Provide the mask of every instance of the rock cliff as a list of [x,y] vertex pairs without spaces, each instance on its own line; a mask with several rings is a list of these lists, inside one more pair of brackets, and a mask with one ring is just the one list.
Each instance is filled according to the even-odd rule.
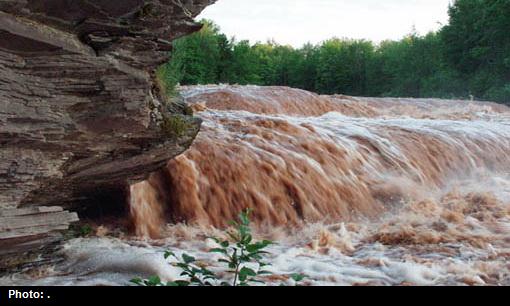
[[[194,22],[192,18],[216,0],[0,0],[0,216],[7,218],[27,214],[20,210],[35,206],[52,206],[46,209],[31,211],[30,216],[43,214],[38,224],[31,224],[29,228],[50,228],[43,218],[55,216],[55,205],[73,210],[86,207],[87,203],[98,202],[108,205],[107,199],[123,197],[126,182],[139,180],[185,150],[189,146],[199,130],[200,121],[192,117],[185,105],[165,99],[156,81],[155,68],[167,60],[172,40],[200,29],[201,25]],[[61,223],[56,222],[59,228],[76,218],[72,215],[64,216],[59,212]],[[4,219],[0,225],[0,232],[12,232]],[[172,131],[174,120],[179,122],[180,131]]]

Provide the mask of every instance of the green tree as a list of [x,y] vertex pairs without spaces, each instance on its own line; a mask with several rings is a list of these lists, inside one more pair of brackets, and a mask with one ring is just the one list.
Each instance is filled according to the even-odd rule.
[[337,93],[343,93],[353,95],[363,95],[367,89],[367,70],[374,51],[374,47],[372,43],[364,40],[343,40],[335,38],[325,42],[320,46],[319,51],[317,69],[317,90],[322,93],[326,93],[330,94]]
[[250,45],[248,41],[244,40],[234,44],[232,53],[232,57],[229,63],[227,80],[231,83],[242,84],[240,85],[253,84],[262,84],[262,80],[259,71],[259,63],[257,54]]
[[157,72],[166,85],[166,89],[173,89],[176,83],[187,84],[222,83],[289,86],[327,94],[339,93],[352,95],[369,96],[442,97],[448,98],[469,96],[502,102],[510,102],[510,0],[457,0],[449,7],[450,23],[438,32],[421,36],[414,32],[398,41],[386,41],[377,46],[366,40],[330,39],[319,45],[308,44],[298,49],[271,41],[253,44],[248,41],[238,41],[226,37],[214,23],[205,20],[203,29],[199,32],[176,41],[171,61]]
[[510,0],[456,0],[449,9],[450,21],[440,32],[445,48],[445,57],[454,68],[461,73],[471,93],[477,97],[496,100],[502,102],[510,102],[510,91],[508,90],[510,82]]

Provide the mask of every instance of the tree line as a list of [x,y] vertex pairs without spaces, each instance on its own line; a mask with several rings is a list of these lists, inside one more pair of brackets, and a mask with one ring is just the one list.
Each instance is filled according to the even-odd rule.
[[185,85],[219,83],[290,86],[324,94],[338,93],[359,96],[466,98],[473,97],[479,99],[510,103],[510,0],[455,0],[449,9],[450,22],[437,32],[432,32],[424,36],[412,33],[398,41],[385,41],[379,44],[364,40],[331,38],[317,45],[307,44],[299,48],[279,44],[274,41],[251,44],[248,40],[237,41],[221,33],[219,27],[210,21],[205,21],[202,31],[175,41],[171,61],[160,69],[160,73],[170,88],[178,83]]

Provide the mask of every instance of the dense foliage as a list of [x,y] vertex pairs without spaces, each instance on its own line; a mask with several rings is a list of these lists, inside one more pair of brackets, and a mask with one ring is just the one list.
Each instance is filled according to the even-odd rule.
[[510,103],[510,0],[456,0],[449,9],[450,22],[439,31],[423,36],[413,33],[399,41],[385,41],[378,45],[364,40],[330,39],[318,45],[308,44],[298,49],[278,44],[273,41],[251,45],[248,41],[237,41],[228,38],[211,22],[206,21],[203,29],[198,33],[176,41],[172,61],[163,68],[163,75],[167,84],[204,84],[215,83],[277,85],[289,86],[327,94],[339,93],[351,95],[370,96],[433,97],[471,97]]

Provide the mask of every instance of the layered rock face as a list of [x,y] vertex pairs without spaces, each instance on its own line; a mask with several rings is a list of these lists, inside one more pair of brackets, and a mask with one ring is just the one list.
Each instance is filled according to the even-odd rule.
[[[155,80],[155,68],[167,60],[172,40],[200,29],[200,25],[193,22],[193,18],[214,0],[0,0],[0,211],[28,206],[61,206],[75,208],[91,201],[121,194],[126,182],[139,180],[185,150],[199,131],[200,121],[191,117],[185,105],[165,100]],[[171,130],[177,126],[179,131]]]

